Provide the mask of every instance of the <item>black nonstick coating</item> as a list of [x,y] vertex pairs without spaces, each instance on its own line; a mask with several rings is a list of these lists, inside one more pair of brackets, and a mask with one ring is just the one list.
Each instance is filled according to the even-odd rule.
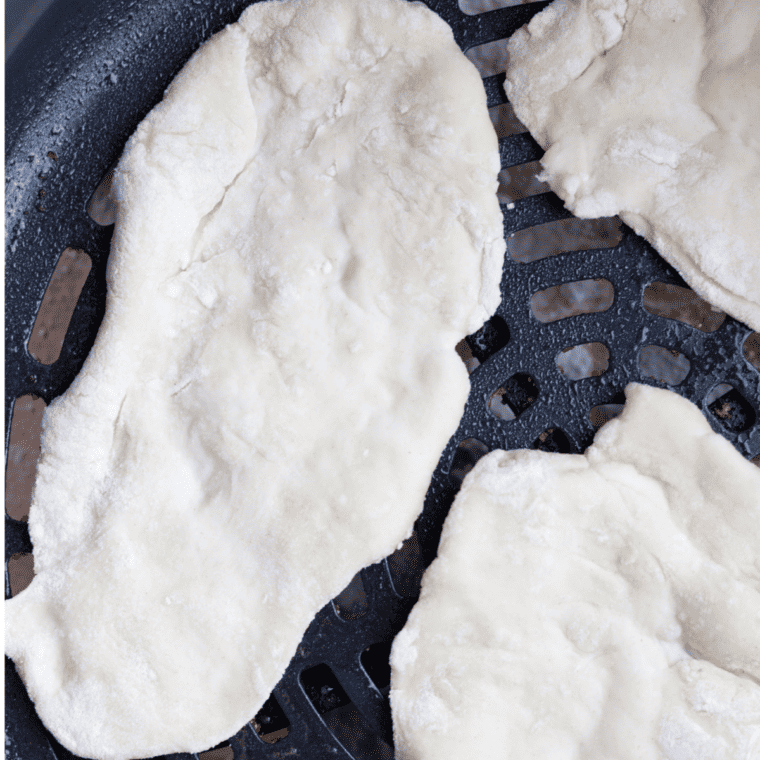
[[[420,570],[434,558],[442,523],[466,470],[485,449],[533,447],[580,453],[592,440],[594,431],[587,414],[596,405],[619,401],[628,381],[654,382],[640,376],[636,360],[645,342],[678,350],[692,362],[688,377],[674,390],[702,406],[709,423],[748,458],[760,454],[760,424],[735,429],[711,412],[710,390],[721,382],[732,385],[752,419],[760,409],[760,374],[741,354],[749,328],[729,318],[718,331],[709,335],[684,324],[648,314],[640,305],[645,286],[654,281],[684,285],[682,279],[640,238],[625,227],[622,241],[613,249],[555,256],[526,266],[505,261],[499,323],[468,341],[483,363],[471,375],[472,391],[460,426],[443,453],[415,528],[421,553],[405,592],[392,560],[361,571],[366,598],[363,617],[340,617],[331,603],[318,613],[274,695],[280,710],[270,702],[257,717],[258,723],[289,724],[289,734],[274,745],[263,743],[249,724],[228,742],[235,758],[297,757],[306,758],[392,758],[390,715],[387,696],[387,650],[414,603]],[[31,392],[48,402],[65,390],[79,370],[95,338],[104,311],[106,263],[112,228],[99,226],[86,214],[86,203],[140,121],[159,100],[172,78],[203,41],[237,17],[250,0],[57,0],[14,52],[6,69],[6,449],[14,399]],[[37,362],[25,350],[35,316],[58,256],[68,246],[86,251],[94,261],[57,362],[47,367]],[[6,658],[6,752],[9,760],[52,760],[72,757],[41,725],[12,663]],[[531,294],[555,284],[604,277],[615,286],[615,300],[609,310],[541,325],[527,307]],[[453,0],[426,0],[450,24],[462,49],[506,37],[549,3],[545,1],[466,17]],[[555,358],[564,348],[592,341],[604,341],[611,353],[608,372],[573,383],[557,372]],[[570,216],[556,196],[548,193],[516,202],[514,210],[505,210],[505,236],[528,226]],[[490,394],[512,382],[517,395],[535,391],[535,400],[514,420],[504,422],[487,411]],[[527,135],[499,140],[503,167],[540,158],[542,151]],[[6,562],[13,553],[32,551],[26,524],[6,517]],[[484,80],[490,107],[505,102],[501,76]]]

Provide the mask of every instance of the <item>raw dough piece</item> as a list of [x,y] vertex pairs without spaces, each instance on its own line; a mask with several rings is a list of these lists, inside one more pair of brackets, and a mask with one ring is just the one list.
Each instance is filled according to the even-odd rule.
[[760,748],[760,471],[739,455],[725,439],[713,433],[698,409],[672,392],[632,384],[623,414],[602,429],[585,455],[559,455],[533,451],[491,452],[469,473],[446,521],[438,556],[424,576],[421,597],[393,646],[391,699],[398,760],[435,760],[476,758],[582,760],[758,760]]
[[509,39],[506,93],[518,116],[545,150],[542,176],[577,216],[588,218],[618,215],[639,234],[647,238],[703,298],[760,331],[760,4],[755,0],[557,0]]
[[118,214],[109,267],[109,307],[95,347],[71,389],[49,407],[30,526],[37,575],[30,587],[6,605],[6,644],[46,725],[67,748],[84,757],[122,759],[207,749],[251,720],[280,678],[312,617],[360,568],[387,555],[409,533],[441,451],[462,414],[470,383],[453,346],[497,307],[503,254],[502,219],[495,196],[499,156],[480,77],[458,48],[447,25],[425,7],[400,0],[303,0],[254,4],[191,59],[127,145],[115,179]]

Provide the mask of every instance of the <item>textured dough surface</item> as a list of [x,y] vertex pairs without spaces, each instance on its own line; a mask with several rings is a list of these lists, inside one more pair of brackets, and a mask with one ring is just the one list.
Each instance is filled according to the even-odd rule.
[[703,298],[760,331],[760,4],[755,0],[557,0],[509,38],[506,93],[518,116],[545,150],[542,176],[578,217],[589,218],[618,215],[639,234],[645,237]]
[[195,54],[127,144],[114,181],[118,213],[109,266],[108,311],[92,353],[69,391],[49,407],[30,524],[37,575],[30,587],[6,605],[6,652],[13,658],[44,722],[64,745],[82,757],[123,759],[206,749],[233,734],[255,715],[285,670],[310,620],[362,567],[389,554],[411,529],[441,451],[461,418],[470,383],[453,346],[497,308],[503,251],[502,219],[495,196],[499,157],[479,75],[455,44],[449,27],[425,7],[397,0],[257,3]]
[[585,455],[562,455],[533,451],[491,452],[468,474],[445,523],[438,556],[424,575],[421,596],[393,647],[391,693],[396,747],[398,760],[441,760],[465,757],[570,760],[755,760],[760,757],[760,471],[711,430],[698,408],[670,391],[631,384],[622,416],[604,426]]

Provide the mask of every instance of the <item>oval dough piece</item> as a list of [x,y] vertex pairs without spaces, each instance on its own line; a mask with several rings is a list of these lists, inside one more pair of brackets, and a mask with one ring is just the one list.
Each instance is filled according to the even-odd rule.
[[445,523],[438,555],[423,577],[421,597],[392,647],[391,700],[398,760],[458,760],[463,757],[576,760],[754,760],[760,745],[760,471],[711,430],[698,408],[670,391],[631,384],[623,414],[603,427],[584,456],[531,451],[494,452],[483,458],[466,478]]
[[542,177],[578,217],[591,218],[618,215],[639,234],[645,237],[703,298],[760,331],[760,4],[755,0],[556,0],[510,38],[505,89],[517,115],[545,150]]
[[499,157],[480,78],[454,42],[449,27],[427,8],[399,0],[303,0],[254,4],[194,55],[128,143],[115,177],[117,220],[109,262],[107,314],[88,361],[68,392],[49,406],[30,525],[37,576],[27,590],[6,604],[6,652],[12,657],[45,724],[66,747],[82,757],[123,759],[205,749],[227,738],[252,719],[280,678],[313,615],[345,586],[360,568],[389,554],[410,531],[440,453],[462,414],[470,383],[453,346],[497,307],[503,254],[502,219],[495,196]]

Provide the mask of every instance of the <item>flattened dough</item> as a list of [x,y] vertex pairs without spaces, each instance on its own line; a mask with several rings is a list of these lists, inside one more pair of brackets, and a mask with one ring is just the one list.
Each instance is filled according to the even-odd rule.
[[255,4],[196,53],[127,144],[115,181],[118,213],[109,266],[109,307],[95,346],[69,392],[49,406],[30,525],[37,575],[30,587],[6,605],[6,644],[46,726],[77,755],[115,760],[206,749],[233,734],[255,715],[281,676],[313,615],[364,566],[389,554],[411,529],[441,450],[461,418],[470,383],[453,346],[497,308],[503,251],[502,220],[495,194],[499,159],[481,80],[455,43],[449,27],[428,9],[402,0],[303,0]]
[[506,93],[518,116],[545,150],[542,176],[578,217],[589,218],[618,215],[639,234],[645,237],[703,298],[760,331],[760,4],[755,0],[557,0],[509,38]]
[[760,471],[711,430],[698,408],[670,391],[631,384],[622,416],[604,426],[584,456],[531,451],[494,452],[481,459],[466,479],[445,523],[438,556],[423,577],[421,597],[392,648],[391,698],[398,760],[459,760],[463,757],[572,760],[756,760],[760,755]]

